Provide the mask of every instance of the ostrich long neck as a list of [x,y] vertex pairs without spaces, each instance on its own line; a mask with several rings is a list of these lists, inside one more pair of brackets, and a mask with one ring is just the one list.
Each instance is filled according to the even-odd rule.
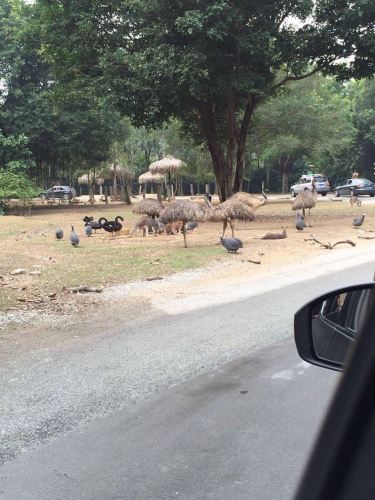
[[209,199],[205,196],[204,199],[206,205],[205,210],[205,218],[206,220],[212,217],[213,213],[213,207]]
[[265,192],[262,189],[262,198],[259,198],[262,203],[262,205],[266,204],[268,199],[268,198]]

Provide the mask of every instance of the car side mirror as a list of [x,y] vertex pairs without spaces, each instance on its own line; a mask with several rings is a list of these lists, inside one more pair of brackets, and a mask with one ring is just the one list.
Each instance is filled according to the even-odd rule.
[[294,319],[295,339],[298,352],[302,359],[316,365],[340,371],[345,367],[348,357],[360,334],[369,312],[375,305],[375,283],[371,283],[339,289],[324,295],[308,303],[297,312]]

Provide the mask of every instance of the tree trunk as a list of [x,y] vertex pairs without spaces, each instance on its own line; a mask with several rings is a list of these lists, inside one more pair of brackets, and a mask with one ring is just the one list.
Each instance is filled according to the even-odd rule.
[[156,188],[157,194],[157,198],[160,203],[162,202],[161,189],[161,184],[159,183],[157,183]]
[[127,204],[130,205],[132,204],[131,199],[131,197],[130,186],[128,182],[125,182],[124,189],[124,197]]
[[114,162],[113,167],[113,195],[116,202],[117,200],[117,195],[118,197],[117,190],[117,172],[116,165]]
[[282,171],[282,193],[286,194],[287,193],[289,192],[288,178],[289,172],[289,163],[290,159],[289,154],[285,159],[281,161]]
[[226,117],[227,141],[225,150],[219,142],[219,137],[215,125],[215,119],[213,105],[209,103],[199,103],[198,108],[200,116],[201,124],[211,156],[213,168],[215,174],[220,201],[223,202],[235,192],[241,190],[243,181],[245,162],[246,142],[251,119],[257,103],[256,97],[251,95],[248,99],[246,105],[239,130],[237,130],[236,123],[236,108],[233,95],[229,94],[228,99]]

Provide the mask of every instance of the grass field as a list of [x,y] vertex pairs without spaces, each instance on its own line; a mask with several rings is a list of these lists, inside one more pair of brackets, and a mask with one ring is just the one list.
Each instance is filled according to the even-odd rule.
[[[64,287],[72,287],[84,284],[96,286],[123,283],[157,275],[161,276],[187,269],[192,269],[203,266],[215,260],[231,258],[217,242],[221,229],[221,223],[206,223],[201,225],[195,233],[188,235],[189,249],[183,248],[182,236],[150,236],[145,238],[140,235],[130,238],[126,236],[113,237],[101,231],[89,239],[84,235],[82,219],[84,215],[92,215],[97,218],[103,215],[109,219],[121,214],[125,220],[125,228],[131,228],[136,218],[129,207],[120,206],[116,211],[88,209],[86,214],[82,210],[48,211],[27,217],[0,216],[0,311],[22,304],[27,300],[37,300],[54,293],[60,293]],[[240,224],[237,236],[244,240],[245,246],[262,250],[260,243],[250,240],[266,231],[286,226],[288,230],[288,238],[277,250],[286,254],[309,252],[303,237],[310,234],[308,228],[302,236],[294,228],[294,216],[289,203],[275,203],[259,208],[254,223]],[[313,210],[314,235],[334,241],[343,237],[357,237],[351,226],[352,216],[366,211],[366,228],[375,229],[375,204],[352,209],[346,199],[344,202],[322,201]],[[69,240],[71,223],[80,235],[81,241],[79,248],[72,247]],[[55,241],[54,232],[60,225],[64,230],[64,240]],[[24,268],[27,274],[13,277],[9,274],[16,268]],[[33,276],[28,273],[37,271],[37,275]],[[295,238],[292,246],[290,238]]]

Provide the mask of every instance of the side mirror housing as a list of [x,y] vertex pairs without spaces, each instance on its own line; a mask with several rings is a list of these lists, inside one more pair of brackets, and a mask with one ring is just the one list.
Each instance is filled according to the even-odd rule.
[[308,303],[297,312],[294,320],[295,340],[298,352],[302,359],[315,365],[339,371],[343,370],[349,355],[360,334],[369,312],[375,305],[375,283],[370,283],[336,290],[319,297]]

